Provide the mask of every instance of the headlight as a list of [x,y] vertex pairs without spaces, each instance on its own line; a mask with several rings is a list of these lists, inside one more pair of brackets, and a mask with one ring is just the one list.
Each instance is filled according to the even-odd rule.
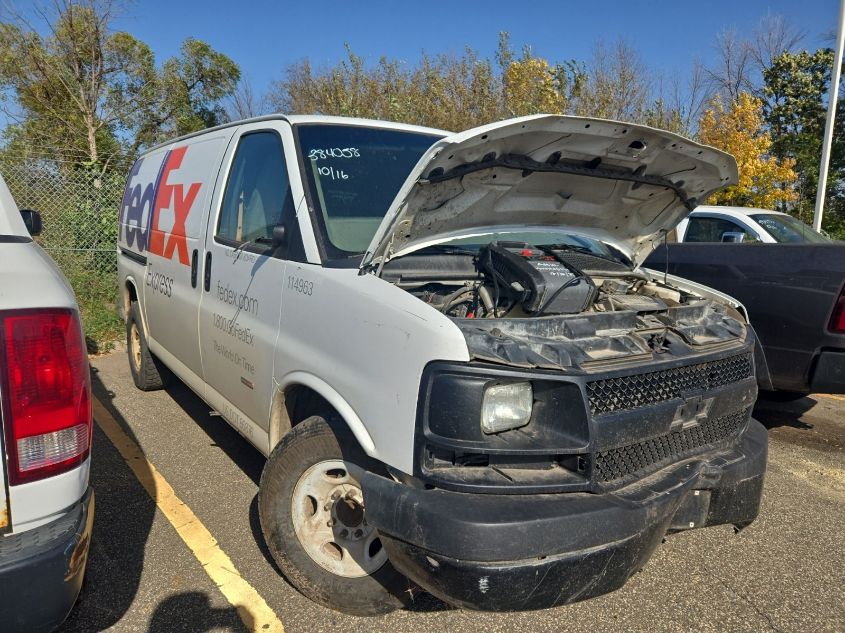
[[484,433],[491,434],[513,429],[526,425],[530,421],[533,404],[533,392],[531,383],[526,382],[490,386],[484,392],[481,417],[481,428]]

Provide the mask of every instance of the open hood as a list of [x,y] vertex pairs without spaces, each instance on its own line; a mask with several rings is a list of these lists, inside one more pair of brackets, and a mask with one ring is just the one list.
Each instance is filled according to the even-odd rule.
[[731,155],[671,133],[644,126],[591,118],[539,115],[508,120],[444,137],[425,153],[399,191],[363,258],[362,267],[374,266],[424,247],[458,238],[507,231],[569,230],[613,245],[639,264],[673,227],[712,192],[737,182],[737,164]]

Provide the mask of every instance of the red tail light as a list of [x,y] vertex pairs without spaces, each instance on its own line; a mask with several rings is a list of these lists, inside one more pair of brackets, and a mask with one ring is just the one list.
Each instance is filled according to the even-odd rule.
[[838,333],[845,333],[845,286],[843,286],[834,308],[828,327],[831,332]]
[[86,459],[90,449],[92,422],[90,377],[85,346],[77,313],[67,309],[8,311],[0,316],[0,392],[4,392],[4,422],[10,484],[19,484],[58,474],[74,468]]

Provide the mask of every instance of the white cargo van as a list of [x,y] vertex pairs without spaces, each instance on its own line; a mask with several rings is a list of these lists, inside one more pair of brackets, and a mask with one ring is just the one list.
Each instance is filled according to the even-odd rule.
[[726,523],[744,527],[757,516],[766,461],[766,432],[750,415],[755,398],[754,336],[739,304],[715,291],[638,267],[654,246],[708,194],[737,180],[732,157],[666,132],[612,121],[543,115],[505,121],[458,134],[392,123],[328,117],[277,115],[235,123],[177,139],[147,151],[132,168],[120,212],[119,263],[132,374],[139,389],[162,388],[172,371],[268,458],[258,493],[260,521],[267,545],[288,580],[316,602],[350,613],[375,614],[399,607],[413,597],[412,583],[453,604],[479,609],[514,610],[553,606],[610,592],[643,566],[667,532]]
[[5,183],[0,176],[0,467],[0,630],[4,633],[35,633],[51,631],[60,626],[74,605],[83,582],[91,538],[95,497],[89,485],[92,414],[91,388],[87,353],[74,293],[56,265],[29,235],[40,233],[41,221],[37,211],[19,210]]

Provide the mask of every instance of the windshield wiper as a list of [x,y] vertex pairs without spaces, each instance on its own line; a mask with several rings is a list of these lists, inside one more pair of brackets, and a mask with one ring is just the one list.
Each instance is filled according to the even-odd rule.
[[605,259],[609,259],[612,261],[617,261],[612,256],[598,253],[588,247],[562,243],[564,244],[543,245],[538,247],[544,250],[553,251],[557,250],[578,252]]
[[598,258],[618,264],[622,264],[626,266],[632,266],[632,263],[612,253],[608,254],[598,253],[588,247],[563,243],[563,244],[544,245],[537,247],[542,250],[551,252],[556,250],[583,253]]
[[418,252],[434,251],[449,254],[460,254],[473,256],[477,254],[477,250],[470,249],[463,246],[447,244],[435,244],[421,249]]

